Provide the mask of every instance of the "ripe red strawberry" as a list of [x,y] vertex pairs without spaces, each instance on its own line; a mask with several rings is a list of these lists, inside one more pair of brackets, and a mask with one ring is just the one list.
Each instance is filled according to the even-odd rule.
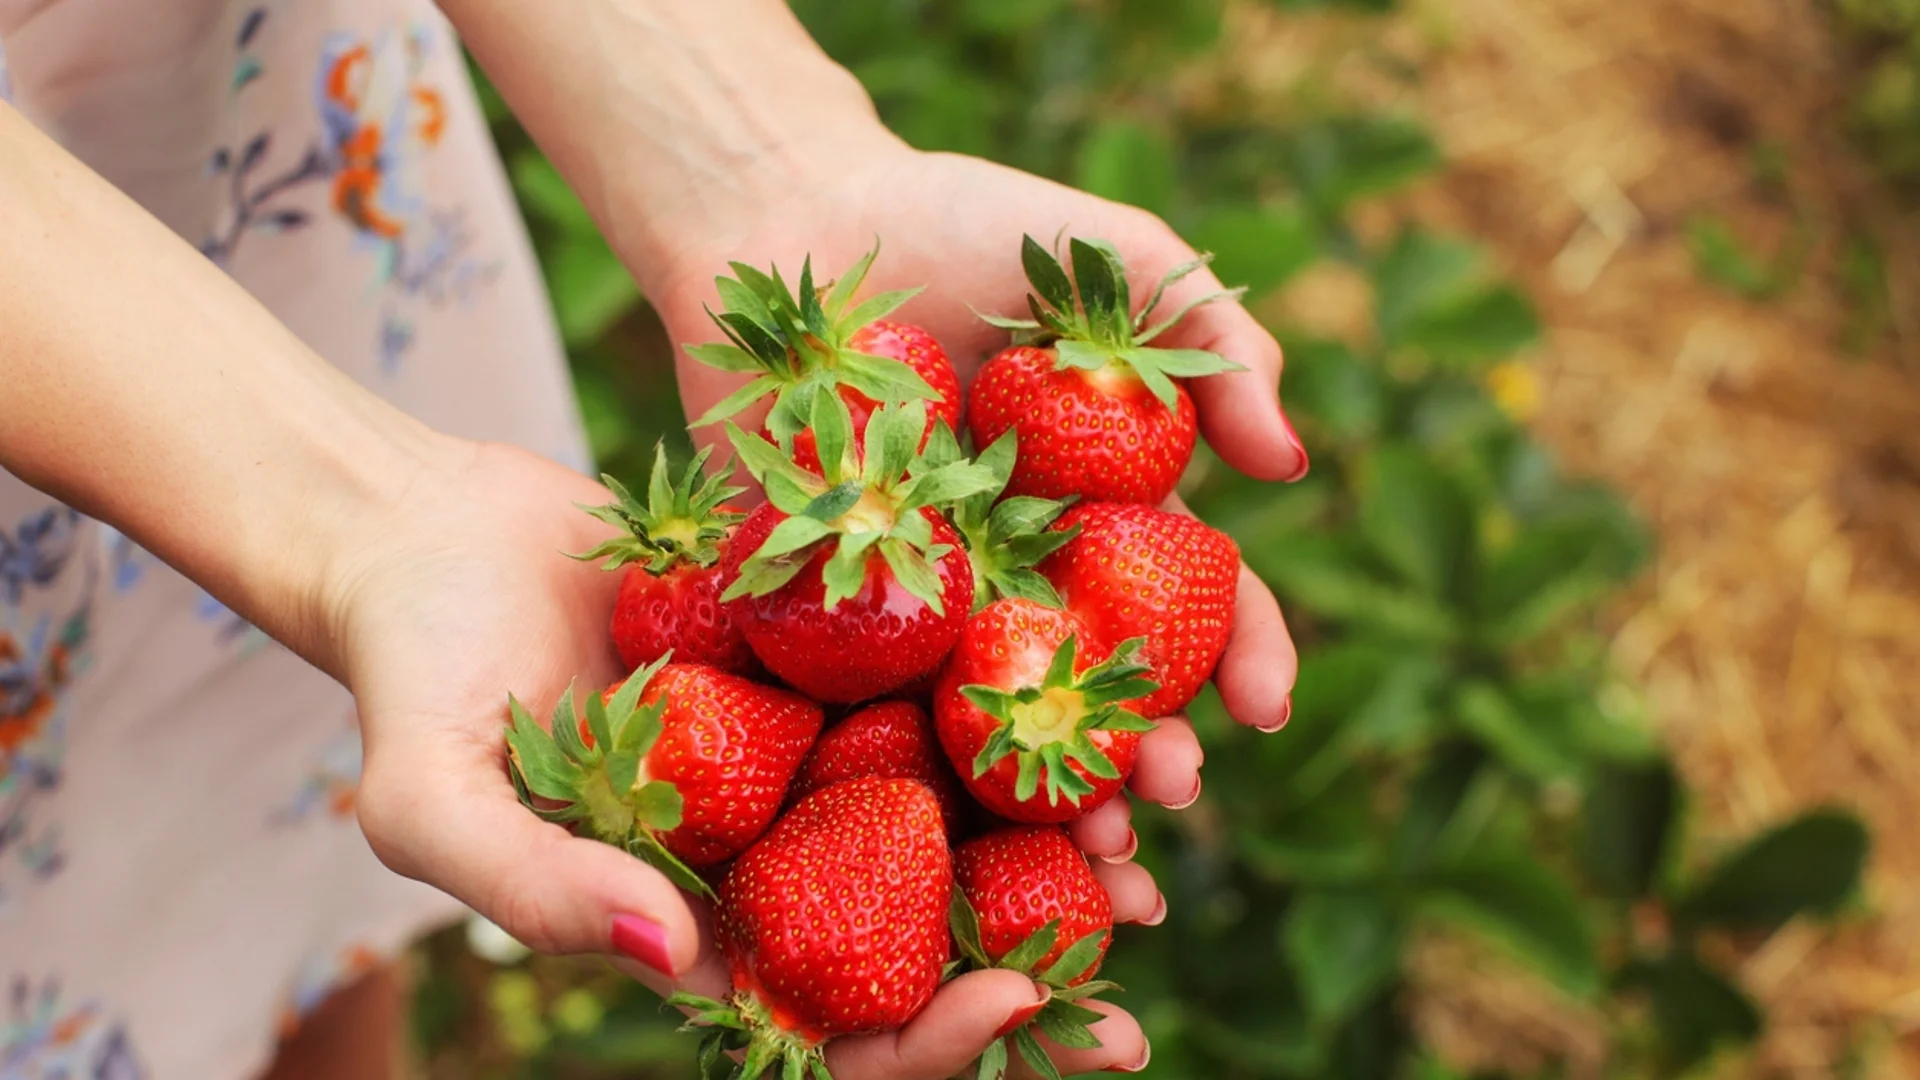
[[921,291],[917,289],[888,292],[851,304],[878,253],[878,245],[827,290],[815,288],[810,257],[804,262],[796,296],[774,267],[770,275],[738,262],[729,263],[736,276],[715,279],[725,310],[712,318],[729,342],[690,346],[688,352],[701,362],[724,371],[753,374],[757,377],[696,420],[694,426],[720,421],[771,395],[775,398],[763,430],[778,445],[790,447],[801,466],[817,473],[822,467],[809,425],[815,393],[822,388],[836,391],[850,411],[855,435],[862,433],[872,412],[881,405],[929,400],[924,431],[929,433],[938,420],[957,428],[963,400],[958,378],[944,348],[923,328],[884,318]]
[[1040,571],[1054,584],[1067,607],[1104,639],[1145,638],[1143,655],[1161,689],[1132,704],[1142,717],[1155,718],[1176,712],[1190,702],[1211,675],[1231,632],[1238,584],[1239,554],[1233,539],[1194,518],[1139,505],[1084,502],[1071,508],[1059,519],[1059,527],[1080,526],[1080,534],[1041,565]]
[[1112,650],[1074,615],[1017,597],[993,602],[969,619],[933,698],[936,728],[943,747],[971,794],[990,811],[1014,822],[1054,823],[1075,819],[1117,795],[1132,769],[1141,733],[1153,725],[1120,706],[1157,688],[1138,659],[1139,640],[1131,640]]
[[1058,826],[1017,826],[994,831],[960,845],[953,854],[957,895],[953,905],[952,928],[965,965],[971,969],[1002,968],[1016,970],[1046,984],[1053,993],[1036,1018],[985,1053],[975,1076],[992,1080],[1004,1074],[1008,1042],[1043,1076],[1059,1075],[1028,1028],[1037,1027],[1061,1044],[1091,1047],[1100,1045],[1087,1027],[1101,1016],[1075,1003],[1115,985],[1092,981],[1107,951],[1113,927],[1111,897],[1089,869],[1086,858]]
[[791,785],[790,798],[795,802],[818,790],[845,781],[868,777],[915,779],[927,785],[940,804],[943,823],[950,837],[958,833],[962,803],[959,784],[941,751],[928,712],[910,701],[885,701],[858,710],[826,731],[812,748]]
[[862,449],[855,451],[847,411],[837,395],[819,394],[814,399],[813,428],[826,464],[824,477],[803,471],[765,441],[728,424],[734,445],[767,492],[769,502],[754,510],[740,527],[722,565],[724,594],[756,655],[772,673],[821,702],[848,703],[888,694],[937,668],[952,646],[973,601],[973,577],[959,538],[941,515],[942,508],[991,484],[991,475],[973,463],[956,462],[907,474],[926,413],[923,402],[879,409],[868,424]]
[[576,721],[571,689],[555,708],[550,731],[543,730],[517,701],[510,702],[514,722],[507,735],[511,776],[523,800],[548,820],[574,825],[580,833],[620,846],[664,869],[687,889],[707,891],[686,866],[707,867],[738,855],[766,831],[784,800],[789,784],[822,725],[821,709],[800,696],[707,667],[660,662],[636,671],[617,689],[587,698],[585,722]]
[[734,990],[728,1003],[677,993],[670,1003],[698,1010],[694,1024],[711,1026],[722,1046],[729,1032],[748,1033],[741,1078],[754,1080],[770,1069],[785,1068],[784,1076],[827,1076],[820,1047],[834,1037],[899,1029],[915,1017],[934,995],[951,948],[948,927],[953,870],[935,799],[925,786],[914,780],[866,778],[833,785],[805,798],[737,861],[719,891],[715,933],[731,971]]
[[711,450],[699,452],[676,482],[669,476],[664,446],[657,448],[644,504],[611,476],[602,477],[617,501],[585,510],[597,518],[622,529],[624,533],[574,557],[583,560],[605,559],[604,570],[625,570],[609,624],[614,651],[630,672],[671,653],[682,663],[702,664],[737,673],[752,672],[756,661],[728,610],[719,601],[718,563],[732,528],[744,515],[726,510],[725,503],[746,489],[724,485],[725,468],[715,477],[703,472]]
[[1018,432],[1021,453],[1007,488],[1009,494],[1158,504],[1171,493],[1190,460],[1196,440],[1196,414],[1188,392],[1179,380],[1242,369],[1238,365],[1203,350],[1154,348],[1147,346],[1199,304],[1239,294],[1235,290],[1199,298],[1155,326],[1147,324],[1169,285],[1207,264],[1206,256],[1169,273],[1137,316],[1132,314],[1125,272],[1117,252],[1103,241],[1071,239],[1072,282],[1057,258],[1026,236],[1021,254],[1034,293],[1028,300],[1035,320],[987,319],[994,325],[1017,331],[1020,343],[984,364],[969,393],[968,422],[975,446],[986,446],[1011,429]]

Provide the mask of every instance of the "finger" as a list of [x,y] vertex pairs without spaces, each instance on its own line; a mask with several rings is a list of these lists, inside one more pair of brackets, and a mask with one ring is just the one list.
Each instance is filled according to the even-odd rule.
[[[1308,456],[1281,405],[1279,390],[1284,355],[1277,341],[1237,299],[1222,299],[1196,307],[1153,345],[1205,349],[1241,365],[1246,370],[1196,378],[1188,383],[1206,440],[1229,465],[1256,479],[1292,482],[1308,472]],[[1169,289],[1155,318],[1168,317],[1195,299],[1225,288],[1210,268],[1190,275]],[[1159,274],[1196,256],[1191,247],[1165,226],[1151,261]]]
[[1045,998],[1045,989],[1017,971],[989,970],[966,974],[942,986],[923,1011],[901,1030],[876,1035],[835,1039],[828,1044],[824,1055],[834,1080],[945,1080],[964,1070],[1011,1024],[1030,1019]]
[[1183,809],[1198,798],[1201,788],[1200,769],[1205,756],[1190,723],[1184,717],[1174,716],[1158,719],[1155,729],[1142,736],[1129,787],[1139,797],[1173,809]]
[[[1150,1055],[1149,1045],[1136,1020],[1117,1005],[1096,999],[1077,1003],[1102,1014],[1105,1018],[1089,1026],[1101,1045],[1097,1048],[1084,1050],[1063,1048],[1043,1037],[1039,1041],[1061,1074],[1068,1076],[1097,1072],[1137,1073],[1145,1069]],[[1016,1080],[1034,1080],[1038,1075],[1025,1065],[1015,1052],[1008,1075]]]
[[447,891],[535,951],[551,954],[621,953],[659,973],[659,985],[695,965],[701,932],[685,896],[657,871],[626,852],[602,842],[574,836],[558,825],[542,821],[519,803],[505,775],[504,752],[496,745],[450,742],[444,730],[408,737],[409,724],[381,724],[390,734],[368,758],[356,806],[362,827],[379,858],[392,870]]
[[1166,916],[1165,902],[1149,871],[1135,863],[1095,863],[1092,868],[1095,876],[1107,890],[1112,900],[1113,918],[1116,923],[1138,923],[1155,926]]
[[1278,604],[1265,583],[1243,564],[1240,570],[1234,619],[1228,642],[1213,676],[1229,714],[1238,722],[1268,733],[1285,726],[1291,712],[1291,694],[1297,677],[1298,657]]
[[1137,837],[1131,825],[1131,803],[1122,795],[1109,800],[1080,819],[1068,823],[1067,828],[1072,839],[1086,854],[1110,862],[1125,862],[1132,858],[1138,846]]

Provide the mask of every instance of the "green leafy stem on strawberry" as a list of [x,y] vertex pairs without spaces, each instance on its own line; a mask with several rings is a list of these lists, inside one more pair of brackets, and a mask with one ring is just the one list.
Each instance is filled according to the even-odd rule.
[[719,557],[719,544],[745,515],[725,509],[726,503],[747,489],[725,483],[732,470],[731,459],[712,475],[704,469],[712,453],[711,446],[698,452],[677,480],[671,477],[663,442],[656,445],[646,501],[642,502],[614,477],[603,474],[602,480],[616,498],[614,502],[596,507],[576,504],[595,518],[622,530],[621,535],[608,539],[587,552],[566,554],[581,561],[607,560],[602,568],[613,571],[638,562],[657,577],[683,562],[704,568],[714,565]]
[[723,371],[756,376],[706,412],[691,425],[697,427],[729,418],[771,393],[777,398],[767,420],[768,431],[783,444],[809,425],[818,392],[845,386],[886,405],[938,397],[936,390],[906,362],[858,351],[849,345],[856,332],[891,313],[923,290],[917,288],[880,293],[854,305],[853,299],[880,250],[877,244],[822,295],[814,282],[810,255],[803,263],[797,291],[789,287],[776,266],[768,273],[736,261],[728,264],[737,277],[717,276],[715,283],[724,308],[721,313],[707,312],[729,342],[685,346],[697,361]]
[[973,761],[973,776],[982,777],[1003,759],[1016,755],[1015,799],[1025,802],[1034,798],[1044,782],[1048,805],[1057,805],[1063,799],[1075,804],[1096,789],[1068,763],[1076,763],[1091,776],[1109,780],[1121,779],[1120,770],[1087,735],[1096,730],[1146,732],[1155,726],[1120,704],[1154,692],[1159,685],[1145,675],[1152,669],[1141,658],[1144,636],[1124,641],[1103,661],[1075,676],[1078,639],[1070,635],[1057,649],[1042,682],[1012,691],[978,683],[962,686],[959,692],[984,712],[1001,722]]
[[[975,463],[989,471],[994,479],[989,488],[955,501],[950,519],[966,544],[975,575],[975,611],[1001,597],[1022,597],[1057,609],[1063,604],[1053,585],[1033,568],[1080,533],[1078,525],[1062,529],[1050,528],[1073,500],[1053,500],[1028,495],[1001,499],[1017,459],[1017,434],[1010,429],[974,458]],[[915,469],[936,469],[967,458],[956,433],[941,423],[936,425]]]
[[950,927],[962,956],[948,964],[948,978],[972,970],[1003,969],[1019,972],[1048,987],[1050,998],[1033,1020],[989,1046],[977,1063],[976,1080],[998,1080],[1005,1075],[1012,1047],[1035,1073],[1048,1080],[1061,1080],[1061,1074],[1033,1032],[1038,1031],[1059,1046],[1077,1049],[1095,1049],[1102,1045],[1090,1029],[1103,1016],[1079,1003],[1101,993],[1122,989],[1117,983],[1105,980],[1083,980],[1100,959],[1110,930],[1093,931],[1072,944],[1044,969],[1038,965],[1055,950],[1062,920],[1051,919],[996,961],[984,950],[979,917],[962,890],[955,886],[950,907]]
[[1151,319],[1171,286],[1207,266],[1213,257],[1208,253],[1175,268],[1159,281],[1147,303],[1134,315],[1124,264],[1117,250],[1107,240],[1072,238],[1067,243],[1073,272],[1071,279],[1061,261],[1030,236],[1023,237],[1022,263],[1033,290],[1027,298],[1032,319],[1015,319],[975,312],[989,324],[1015,333],[1017,343],[1053,346],[1059,369],[1072,368],[1119,378],[1138,378],[1163,405],[1174,408],[1176,396],[1173,380],[1245,370],[1243,366],[1207,350],[1158,348],[1149,345],[1201,304],[1244,296],[1245,288],[1221,290],[1196,297],[1159,322]]
[[545,820],[575,827],[587,836],[621,847],[659,869],[680,887],[712,898],[712,889],[701,877],[664,847],[657,836],[680,826],[684,811],[682,796],[672,783],[643,777],[641,765],[661,734],[666,695],[645,706],[639,700],[652,676],[668,663],[666,657],[635,671],[607,701],[596,694],[586,695],[585,726],[592,739],[584,739],[571,684],[554,708],[548,729],[544,729],[515,697],[508,696],[512,723],[507,733],[509,772],[521,801]]
[[783,1080],[833,1080],[819,1044],[779,1028],[764,1005],[753,994],[735,992],[730,1003],[682,991],[671,994],[664,1004],[690,1011],[678,1031],[703,1035],[698,1060],[701,1077],[714,1075],[724,1054],[742,1052],[742,1058],[729,1075],[735,1080],[755,1080],[778,1066]]
[[791,581],[826,544],[834,547],[821,572],[828,611],[861,590],[871,557],[878,554],[903,586],[938,614],[945,614],[941,583],[932,565],[951,549],[934,543],[931,524],[922,509],[942,510],[953,502],[990,489],[995,477],[987,467],[963,459],[915,469],[920,437],[926,429],[926,404],[919,401],[875,410],[857,447],[847,407],[835,393],[813,396],[811,424],[824,473],[819,477],[801,468],[777,448],[729,422],[729,438],[775,508],[788,515],[741,565],[741,572],[722,595],[722,601],[769,594]]

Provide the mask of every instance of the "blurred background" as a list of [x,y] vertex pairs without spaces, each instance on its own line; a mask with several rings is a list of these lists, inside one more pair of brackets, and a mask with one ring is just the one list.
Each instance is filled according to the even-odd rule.
[[[1154,1042],[1151,1076],[1175,1079],[1920,1076],[1920,793],[1914,726],[1920,695],[1920,308],[1920,246],[1910,202],[1920,178],[1920,2],[1884,0],[795,0],[821,42],[865,81],[892,127],[918,146],[977,153],[1155,210],[1206,251],[1288,346],[1284,396],[1314,454],[1313,476],[1292,488],[1252,484],[1198,462],[1188,498],[1283,596],[1305,657],[1291,727],[1265,739],[1233,727],[1210,701],[1196,711],[1210,754],[1204,799],[1180,815],[1141,810],[1142,852],[1171,901],[1164,927],[1121,930],[1108,967]],[[416,1029],[434,1078],[688,1078],[692,1047],[649,995],[595,963],[518,957],[496,940],[454,932],[423,947]],[[496,132],[535,231],[601,463],[627,479],[680,420],[659,325],[560,178],[497,107]]]

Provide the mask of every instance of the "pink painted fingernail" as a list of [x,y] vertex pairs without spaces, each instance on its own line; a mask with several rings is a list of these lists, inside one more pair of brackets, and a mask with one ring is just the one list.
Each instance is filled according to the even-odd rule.
[[660,924],[639,916],[622,914],[613,917],[610,937],[612,946],[627,957],[670,977],[676,975],[669,950],[666,930]]
[[1139,839],[1136,831],[1129,827],[1128,841],[1122,851],[1113,855],[1105,855],[1099,856],[1102,860],[1111,864],[1122,864],[1131,860],[1138,851]]
[[1291,483],[1296,482],[1306,476],[1310,468],[1310,462],[1308,453],[1292,424],[1283,411],[1281,415],[1285,440],[1299,454],[1299,463],[1294,472],[1284,477],[1282,482]]
[[1031,1004],[1021,1006],[1015,1010],[993,1037],[996,1040],[1006,1037],[1031,1022],[1050,1002],[1052,995],[1051,988],[1041,983],[1035,983],[1040,993],[1039,999]]
[[1158,894],[1155,907],[1146,918],[1140,921],[1140,925],[1150,927],[1158,926],[1164,922],[1168,913],[1167,903],[1164,894]]
[[1102,1071],[1118,1073],[1136,1073],[1143,1072],[1148,1066],[1151,1056],[1151,1045],[1143,1043],[1143,1048],[1140,1058],[1130,1066],[1111,1066]]
[[1190,794],[1181,801],[1166,804],[1166,808],[1170,810],[1182,810],[1192,805],[1200,796],[1202,789],[1202,781],[1197,778]]
[[1256,730],[1269,734],[1277,732],[1285,727],[1290,719],[1292,707],[1292,701],[1290,693],[1285,699],[1277,719],[1268,724],[1256,725]]

